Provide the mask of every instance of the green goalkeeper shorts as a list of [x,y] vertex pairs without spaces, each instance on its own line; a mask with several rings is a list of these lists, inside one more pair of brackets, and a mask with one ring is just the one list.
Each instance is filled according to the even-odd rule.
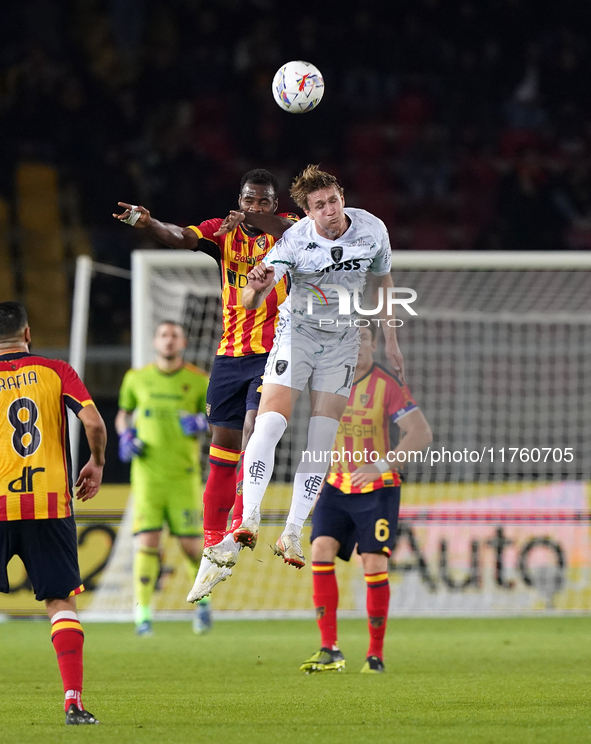
[[197,479],[183,480],[176,480],[173,485],[152,482],[142,479],[134,479],[132,490],[134,501],[134,515],[133,534],[161,530],[164,524],[168,525],[171,534],[180,537],[197,537],[203,534],[202,522],[201,489]]

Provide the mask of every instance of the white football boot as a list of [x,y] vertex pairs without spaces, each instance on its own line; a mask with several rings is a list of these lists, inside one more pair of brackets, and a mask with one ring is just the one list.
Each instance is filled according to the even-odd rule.
[[305,564],[305,559],[301,543],[301,529],[293,524],[286,524],[285,530],[277,541],[273,549],[274,554],[283,557],[285,563],[292,565],[300,570]]
[[232,573],[231,568],[222,567],[212,564],[206,556],[202,556],[199,570],[193,586],[187,597],[187,602],[195,602],[210,594],[212,590],[218,583],[227,579]]
[[256,546],[261,518],[260,508],[256,507],[252,513],[248,517],[244,518],[241,524],[233,533],[234,541],[253,550]]
[[233,533],[229,533],[217,544],[204,549],[203,554],[214,564],[220,567],[232,568],[236,563],[239,553],[243,546],[235,541]]

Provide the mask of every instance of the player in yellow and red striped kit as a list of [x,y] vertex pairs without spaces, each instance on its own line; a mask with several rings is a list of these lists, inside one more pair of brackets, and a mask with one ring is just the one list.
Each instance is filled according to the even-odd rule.
[[[334,562],[336,556],[348,562],[356,545],[362,560],[367,588],[366,600],[370,645],[362,672],[379,673],[384,671],[383,650],[389,603],[388,560],[395,542],[400,501],[400,477],[397,466],[398,454],[421,450],[432,440],[431,429],[406,385],[393,374],[374,362],[373,356],[376,346],[376,325],[372,325],[360,331],[360,347],[354,383],[337,433],[333,455],[334,465],[327,475],[312,516],[312,550],[313,596],[318,624],[321,634],[321,649],[300,666],[306,673],[344,669],[345,659],[337,644],[337,618],[338,590]],[[391,451],[390,425],[395,423],[404,434],[397,446]]]
[[0,440],[0,592],[9,592],[7,566],[14,554],[21,558],[34,589],[37,601],[44,601],[52,626],[52,638],[65,691],[66,724],[94,724],[99,722],[82,706],[83,654],[84,634],[76,613],[76,595],[84,590],[78,566],[76,529],[73,512],[73,493],[67,427],[66,406],[82,420],[92,456],[81,470],[76,484],[79,488],[77,497],[85,501],[95,496],[101,484],[106,440],[105,425],[84,385],[71,367],[63,361],[44,358],[28,353],[31,336],[25,309],[17,303],[4,301],[0,306],[0,418],[3,422]]
[[[208,560],[208,550],[219,544],[227,533],[228,514],[234,506],[232,530],[240,524],[242,516],[241,481],[242,454],[252,431],[260,399],[260,391],[265,364],[273,344],[278,308],[287,295],[287,281],[281,280],[258,309],[246,311],[241,299],[248,272],[264,259],[277,240],[299,217],[294,214],[276,215],[278,186],[277,179],[265,169],[255,169],[244,174],[240,186],[238,210],[233,212],[225,219],[215,218],[185,228],[155,220],[144,207],[118,202],[126,211],[113,217],[144,229],[153,237],[167,246],[205,252],[219,263],[222,285],[223,333],[211,372],[207,396],[207,414],[212,433],[212,441],[209,454],[210,470],[204,493],[204,554],[194,587],[188,599],[194,601],[206,596],[217,582],[231,575],[231,569],[218,566]],[[238,548],[230,535],[227,541],[228,548],[237,554]]]

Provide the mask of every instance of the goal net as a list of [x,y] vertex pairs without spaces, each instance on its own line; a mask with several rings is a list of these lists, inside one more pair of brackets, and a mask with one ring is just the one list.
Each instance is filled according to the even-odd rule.
[[[390,562],[391,614],[468,614],[587,610],[591,608],[591,547],[589,498],[591,426],[591,256],[576,253],[542,254],[410,252],[393,254],[394,284],[415,290],[414,316],[401,307],[398,335],[405,358],[407,383],[434,431],[434,442],[422,453],[415,453],[406,464],[397,545]],[[205,255],[166,251],[140,251],[133,257],[133,364],[138,367],[150,362],[153,331],[163,318],[181,322],[188,333],[188,359],[209,371],[221,332],[220,276],[217,264]],[[305,444],[309,408],[305,396],[298,405],[277,453],[274,478],[263,503],[263,524],[257,552],[243,551],[233,577],[214,589],[215,610],[243,616],[294,615],[311,612],[311,570],[294,571],[272,556],[268,546],[274,543],[289,507],[291,478]],[[111,560],[90,609],[99,612],[131,612],[131,576],[129,562]],[[165,547],[168,572],[161,583],[157,607],[171,616],[186,614],[185,595],[190,584],[175,545],[169,539]],[[341,608],[354,614],[365,610],[365,586],[358,560],[338,564]],[[117,549],[125,556],[121,543],[132,543],[128,530],[120,530]]]

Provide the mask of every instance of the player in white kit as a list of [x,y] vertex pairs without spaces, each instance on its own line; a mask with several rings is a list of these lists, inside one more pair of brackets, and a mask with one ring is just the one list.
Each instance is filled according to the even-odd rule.
[[[261,502],[273,470],[275,449],[285,430],[294,405],[308,380],[312,405],[307,448],[295,474],[292,502],[286,526],[274,549],[288,563],[301,569],[305,562],[300,541],[301,529],[310,512],[327,469],[337,430],[351,390],[358,354],[359,310],[362,306],[364,288],[368,278],[374,299],[373,308],[379,307],[393,287],[391,276],[391,249],[387,231],[382,221],[364,210],[344,207],[343,191],[335,177],[309,165],[292,185],[291,195],[307,216],[288,230],[259,265],[251,270],[242,297],[246,309],[258,308],[273,287],[288,271],[292,282],[290,296],[280,316],[273,347],[265,371],[260,405],[253,434],[244,455],[244,519],[233,535],[237,543],[254,548],[258,534]],[[384,334],[386,355],[399,376],[403,376],[403,361],[396,338],[395,323],[380,322]]]

